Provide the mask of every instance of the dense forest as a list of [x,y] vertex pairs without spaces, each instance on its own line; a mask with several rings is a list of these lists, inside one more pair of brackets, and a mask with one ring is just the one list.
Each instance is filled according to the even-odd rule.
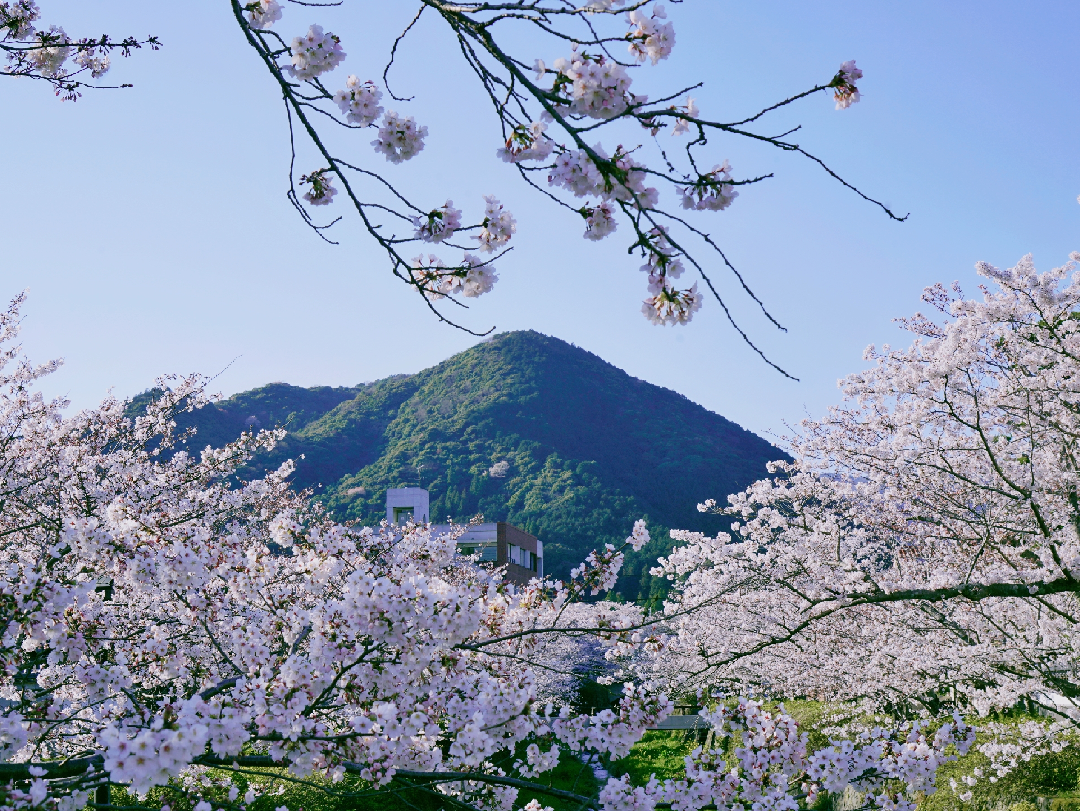
[[[236,395],[191,415],[196,447],[220,446],[247,428],[285,426],[290,434],[273,452],[257,459],[244,475],[256,476],[287,458],[297,459],[295,485],[312,490],[338,518],[377,523],[383,516],[387,487],[422,486],[431,492],[431,519],[463,521],[476,515],[512,522],[544,540],[547,573],[563,577],[595,545],[623,540],[636,518],[647,517],[654,542],[629,560],[614,596],[625,600],[646,600],[655,587],[647,571],[652,560],[670,549],[669,527],[715,532],[722,527],[722,518],[698,514],[695,504],[709,497],[721,499],[766,474],[765,462],[785,455],[766,441],[677,393],[634,378],[582,348],[530,331],[500,334],[415,375],[399,375],[351,388],[303,388],[277,383]],[[146,394],[131,403],[137,410]]]

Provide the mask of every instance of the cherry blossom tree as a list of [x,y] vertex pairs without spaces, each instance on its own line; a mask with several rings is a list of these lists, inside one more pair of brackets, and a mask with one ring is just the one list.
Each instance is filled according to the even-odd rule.
[[988,751],[1007,770],[1023,751],[1046,751],[1057,733],[1074,727],[1080,687],[1077,623],[1080,616],[1080,499],[1078,495],[1080,414],[1080,253],[1070,263],[1040,275],[1028,256],[1006,271],[981,263],[977,271],[988,281],[980,299],[965,299],[957,285],[928,287],[922,297],[937,312],[901,320],[916,337],[908,349],[869,347],[865,356],[874,366],[841,382],[845,401],[820,420],[807,421],[790,443],[797,461],[773,465],[774,477],[755,484],[720,508],[713,500],[699,507],[733,518],[732,531],[710,539],[694,533],[673,533],[686,544],[661,561],[658,571],[673,579],[671,655],[653,666],[685,687],[753,684],[786,695],[861,701],[918,717],[955,709],[983,714],[1020,705],[1043,710],[1060,720],[1052,726],[1035,724],[1015,743]]
[[[638,253],[648,282],[641,312],[656,324],[686,324],[711,294],[747,344],[751,340],[736,323],[710,277],[713,258],[733,273],[745,293],[765,308],[708,232],[707,218],[729,207],[743,188],[773,175],[739,176],[712,147],[717,135],[745,138],[803,156],[894,219],[903,219],[844,180],[790,138],[794,130],[773,137],[759,130],[771,112],[819,93],[833,93],[838,110],[857,102],[862,71],[848,60],[827,80],[737,121],[721,122],[700,111],[692,93],[702,85],[664,90],[651,100],[633,84],[639,69],[670,57],[677,37],[663,5],[639,0],[569,0],[456,3],[422,0],[392,47],[379,83],[369,56],[345,58],[350,36],[308,23],[318,12],[269,0],[230,0],[237,24],[284,98],[293,151],[288,196],[304,219],[322,236],[348,209],[387,254],[392,272],[417,290],[439,318],[456,323],[440,306],[487,293],[498,279],[494,264],[508,251],[518,222],[492,195],[469,217],[441,192],[436,199],[412,200],[397,189],[398,168],[379,168],[378,154],[395,166],[416,157],[434,134],[409,113],[411,100],[396,95],[388,83],[398,47],[425,14],[438,20],[479,82],[493,109],[492,155],[513,166],[523,180],[553,204],[581,215],[583,238],[601,241],[621,227],[630,253]],[[353,158],[329,146],[327,127],[374,131],[370,151]],[[321,164],[295,172],[298,142],[307,142]],[[516,54],[506,42],[534,41],[537,53]],[[688,266],[709,291],[681,279]],[[314,219],[322,209],[343,212],[329,222]],[[335,80],[330,75],[345,63],[351,71]]]
[[[96,82],[108,72],[111,66],[111,55],[116,51],[127,57],[135,50],[148,47],[156,51],[160,46],[159,38],[153,36],[142,39],[135,37],[116,38],[105,35],[95,38],[71,39],[63,28],[54,24],[45,29],[40,27],[41,11],[35,0],[4,0],[0,5],[0,53],[7,58],[7,64],[0,67],[0,76],[28,78],[45,82],[53,87],[57,97],[72,101],[79,98],[83,89],[111,87]],[[132,87],[129,83],[119,87]]]
[[[570,752],[621,758],[646,729],[671,712],[669,685],[637,666],[635,658],[669,643],[638,607],[581,600],[612,587],[626,549],[640,549],[650,538],[641,521],[623,546],[594,551],[566,583],[537,581],[518,589],[456,552],[455,533],[436,535],[426,526],[368,528],[333,523],[307,494],[289,488],[290,463],[261,480],[238,484],[232,474],[257,451],[275,444],[281,432],[248,433],[224,448],[193,453],[195,435],[176,433],[174,415],[208,400],[199,378],[162,379],[160,396],[135,417],[117,399],[68,417],[63,400],[45,400],[36,385],[59,364],[31,365],[16,346],[21,298],[0,319],[0,767],[0,807],[57,811],[110,807],[108,785],[118,783],[140,796],[156,787],[202,811],[243,811],[256,800],[255,787],[243,796],[229,776],[275,773],[337,795],[402,790],[434,793],[459,808],[510,810],[522,789],[597,809],[743,807],[748,803],[791,810],[837,780],[861,780],[883,808],[908,807],[913,792],[931,788],[937,764],[969,745],[973,732],[958,718],[935,730],[910,726],[811,754],[793,719],[748,700],[710,703],[707,716],[720,738],[735,735],[739,765],[733,770],[716,751],[697,751],[688,762],[687,779],[636,785],[612,778],[592,797],[545,785],[541,777]],[[541,701],[537,690],[577,648],[573,640],[595,640],[623,670],[621,697],[612,709],[577,714],[567,702]],[[222,779],[203,779],[207,768],[224,769]]]

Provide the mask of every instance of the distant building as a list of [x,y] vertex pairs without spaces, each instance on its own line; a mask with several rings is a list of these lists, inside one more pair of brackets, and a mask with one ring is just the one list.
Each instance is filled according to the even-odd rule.
[[[505,580],[525,586],[533,577],[543,578],[543,544],[538,538],[507,522],[488,522],[469,527],[457,540],[458,552],[464,555],[478,555],[481,563],[487,562],[499,566],[506,566]],[[451,531],[451,525],[436,525],[431,528],[437,533]]]
[[401,524],[406,523],[410,520],[420,523],[427,523],[429,519],[429,493],[425,488],[412,487],[408,488],[391,488],[387,490],[386,503],[386,520],[392,524]]
[[[478,555],[481,562],[505,567],[505,580],[521,585],[527,584],[534,577],[543,578],[543,544],[538,538],[507,522],[488,522],[469,527],[457,540],[458,552],[464,555]],[[393,524],[400,524],[408,521],[427,522],[429,513],[429,493],[424,488],[392,488],[387,491],[387,521]],[[432,530],[437,533],[451,532],[451,524],[433,525]]]

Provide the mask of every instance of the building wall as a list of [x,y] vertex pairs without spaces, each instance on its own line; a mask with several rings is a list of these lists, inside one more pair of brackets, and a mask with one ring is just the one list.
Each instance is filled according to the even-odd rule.
[[[480,563],[506,567],[505,580],[524,586],[534,577],[543,577],[543,544],[539,539],[511,524],[504,522],[489,522],[469,527],[457,540],[457,545],[463,554],[481,554]],[[451,531],[451,525],[432,525],[432,532],[437,534]],[[516,561],[511,559],[511,552],[519,550]],[[524,566],[522,551],[530,556]]]
[[[542,543],[534,536],[509,523],[497,522],[498,558],[500,565],[506,564],[506,579],[522,585],[526,584],[534,577],[543,577],[543,554]],[[511,559],[511,549],[526,551],[530,557],[525,566],[523,557],[519,557],[517,562]]]
[[429,521],[429,492],[423,488],[389,488],[386,494],[386,519],[390,524],[404,523],[403,511],[412,509],[412,520],[419,523],[425,523]]

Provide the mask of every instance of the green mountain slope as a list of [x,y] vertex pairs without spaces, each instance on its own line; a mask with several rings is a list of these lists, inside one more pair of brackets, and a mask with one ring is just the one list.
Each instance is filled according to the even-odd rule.
[[[636,379],[585,350],[531,331],[501,334],[416,375],[398,376],[354,388],[303,389],[278,383],[238,395],[195,414],[196,446],[217,445],[250,426],[288,425],[287,440],[246,472],[254,476],[288,458],[297,459],[296,485],[312,488],[337,517],[373,523],[383,518],[386,487],[421,486],[430,489],[432,520],[465,520],[479,513],[489,520],[508,520],[544,540],[546,572],[562,577],[596,545],[625,539],[635,519],[647,516],[655,542],[629,562],[617,590],[626,600],[647,597],[649,561],[671,549],[666,529],[676,527],[716,532],[722,519],[697,513],[695,504],[711,496],[720,500],[766,474],[765,463],[784,455],[768,442],[672,391]],[[489,468],[506,461],[505,476],[489,475]]]

